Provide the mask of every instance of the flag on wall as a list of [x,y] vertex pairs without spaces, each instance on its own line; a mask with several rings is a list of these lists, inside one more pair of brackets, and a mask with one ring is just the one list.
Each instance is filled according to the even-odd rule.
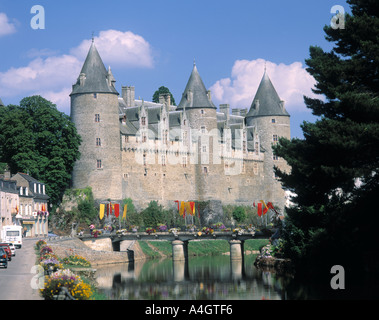
[[178,213],[180,209],[179,208],[179,201],[177,200],[173,201],[177,203],[178,211]]
[[257,206],[258,206],[258,210],[257,213],[260,218],[262,215],[262,203],[258,203]]
[[126,219],[127,208],[127,204],[124,205],[123,213],[123,217],[121,218]]
[[104,204],[100,204],[100,211],[99,216],[100,214],[100,220],[103,219],[104,215],[105,205]]
[[117,203],[113,205],[114,213],[116,217],[119,217],[119,204]]
[[195,202],[189,202],[190,206],[191,209],[190,214],[194,216],[195,214]]

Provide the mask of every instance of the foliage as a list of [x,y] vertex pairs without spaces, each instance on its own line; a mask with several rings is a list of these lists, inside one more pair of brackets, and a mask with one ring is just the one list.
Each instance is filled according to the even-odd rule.
[[164,223],[163,216],[163,207],[160,205],[158,205],[157,201],[151,201],[148,206],[148,207],[144,209],[141,213],[145,226],[156,226],[160,223]]
[[70,255],[70,256],[63,258],[62,262],[65,264],[70,265],[86,267],[90,267],[91,265],[92,264],[83,257],[79,255]]
[[[322,48],[315,46],[310,47],[310,58],[306,60],[307,70],[316,80],[314,92],[324,96],[324,99],[304,98],[306,105],[319,119],[314,123],[304,122],[302,126],[304,139],[280,140],[274,151],[276,155],[285,159],[292,169],[290,173],[275,170],[284,187],[295,193],[296,197],[292,200],[296,205],[287,211],[288,216],[285,222],[284,237],[284,255],[292,259],[298,274],[305,270],[308,275],[328,274],[332,265],[337,264],[343,265],[347,274],[358,275],[365,270],[365,259],[369,252],[377,250],[372,241],[367,238],[369,234],[374,234],[379,221],[373,205],[376,201],[373,195],[379,191],[379,84],[378,80],[379,68],[379,13],[377,1],[350,0],[352,14],[345,15],[345,29],[334,29],[329,26],[325,26],[326,39],[335,45],[330,52],[325,52]],[[358,212],[365,213],[364,219],[357,215]],[[351,252],[355,253],[355,258],[351,259]]]
[[232,214],[234,219],[239,223],[243,223],[246,218],[246,216],[244,208],[240,206],[239,206],[234,209]]
[[38,240],[35,245],[35,247],[39,252],[41,248],[47,245],[47,244],[44,240],[40,239],[42,240]]
[[154,92],[152,99],[153,102],[158,103],[159,103],[159,95],[162,94],[170,94],[171,100],[171,105],[177,106],[176,105],[175,100],[172,94],[168,88],[164,86],[160,86],[158,90]]
[[50,197],[50,203],[55,205],[60,201],[63,194],[69,183],[71,177],[71,173],[75,162],[80,156],[78,150],[81,139],[77,133],[74,125],[68,116],[57,110],[56,106],[49,101],[39,96],[26,97],[20,101],[20,106],[12,105],[5,107],[0,107],[0,162],[7,163],[12,173],[23,172],[28,173],[34,178],[46,184],[46,192]]

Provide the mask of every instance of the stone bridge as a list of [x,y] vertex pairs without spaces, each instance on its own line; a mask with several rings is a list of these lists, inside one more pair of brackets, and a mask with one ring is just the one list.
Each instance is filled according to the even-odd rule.
[[229,232],[213,232],[212,234],[208,234],[192,232],[179,232],[175,233],[167,232],[161,232],[150,234],[143,232],[129,233],[117,234],[113,233],[100,235],[96,238],[90,235],[78,236],[82,241],[95,243],[109,239],[111,240],[113,251],[119,251],[122,246],[123,242],[139,241],[160,240],[170,241],[172,245],[172,257],[173,261],[188,261],[188,241],[214,240],[227,240],[230,245],[230,260],[242,260],[244,253],[244,242],[249,239],[268,239],[269,235],[259,232],[245,232],[241,233]]

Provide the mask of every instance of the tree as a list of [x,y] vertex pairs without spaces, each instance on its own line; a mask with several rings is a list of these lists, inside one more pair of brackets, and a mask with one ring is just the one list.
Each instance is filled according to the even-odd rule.
[[46,184],[46,192],[50,197],[50,203],[55,204],[59,203],[64,192],[68,186],[71,178],[71,173],[75,162],[80,156],[78,150],[81,139],[69,117],[63,113],[58,111],[55,105],[40,96],[33,96],[25,98],[20,101],[20,106],[12,105],[0,108],[0,162],[7,163],[12,173],[22,172],[27,173]]
[[[378,216],[374,208],[374,192],[378,192],[379,180],[379,54],[379,5],[378,1],[348,0],[353,13],[345,15],[345,29],[334,29],[330,26],[325,26],[326,39],[334,44],[333,50],[326,52],[318,46],[310,46],[310,58],[306,60],[307,70],[316,80],[315,93],[324,96],[324,100],[304,97],[305,104],[319,119],[315,123],[303,122],[304,139],[280,140],[273,152],[278,156],[283,157],[292,168],[290,173],[283,172],[276,168],[276,172],[285,187],[297,195],[293,200],[295,206],[288,210],[284,234],[286,256],[292,259],[298,272],[306,271],[309,275],[330,274],[330,268],[335,264],[340,264],[351,271],[345,274],[357,275],[364,270],[366,255],[370,250],[377,250],[367,235],[373,235],[378,224]],[[365,208],[363,218],[361,208]],[[354,252],[353,259],[350,252]]]
[[143,221],[146,227],[155,227],[160,223],[164,223],[163,218],[163,209],[161,205],[159,205],[157,201],[151,201],[148,206],[148,207],[144,209],[141,213],[142,215]]
[[245,210],[243,207],[239,206],[234,209],[232,214],[234,219],[239,223],[241,223],[246,219],[246,215]]
[[171,101],[171,105],[176,105],[175,100],[172,94],[168,88],[164,86],[161,86],[153,95],[152,101],[156,103],[159,103],[159,95],[162,94],[170,94]]

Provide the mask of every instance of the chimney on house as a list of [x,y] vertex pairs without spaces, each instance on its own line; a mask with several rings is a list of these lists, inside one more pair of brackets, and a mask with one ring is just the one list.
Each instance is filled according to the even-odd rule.
[[133,86],[122,86],[122,97],[124,100],[128,108],[130,107],[134,107],[135,103],[135,87]]

